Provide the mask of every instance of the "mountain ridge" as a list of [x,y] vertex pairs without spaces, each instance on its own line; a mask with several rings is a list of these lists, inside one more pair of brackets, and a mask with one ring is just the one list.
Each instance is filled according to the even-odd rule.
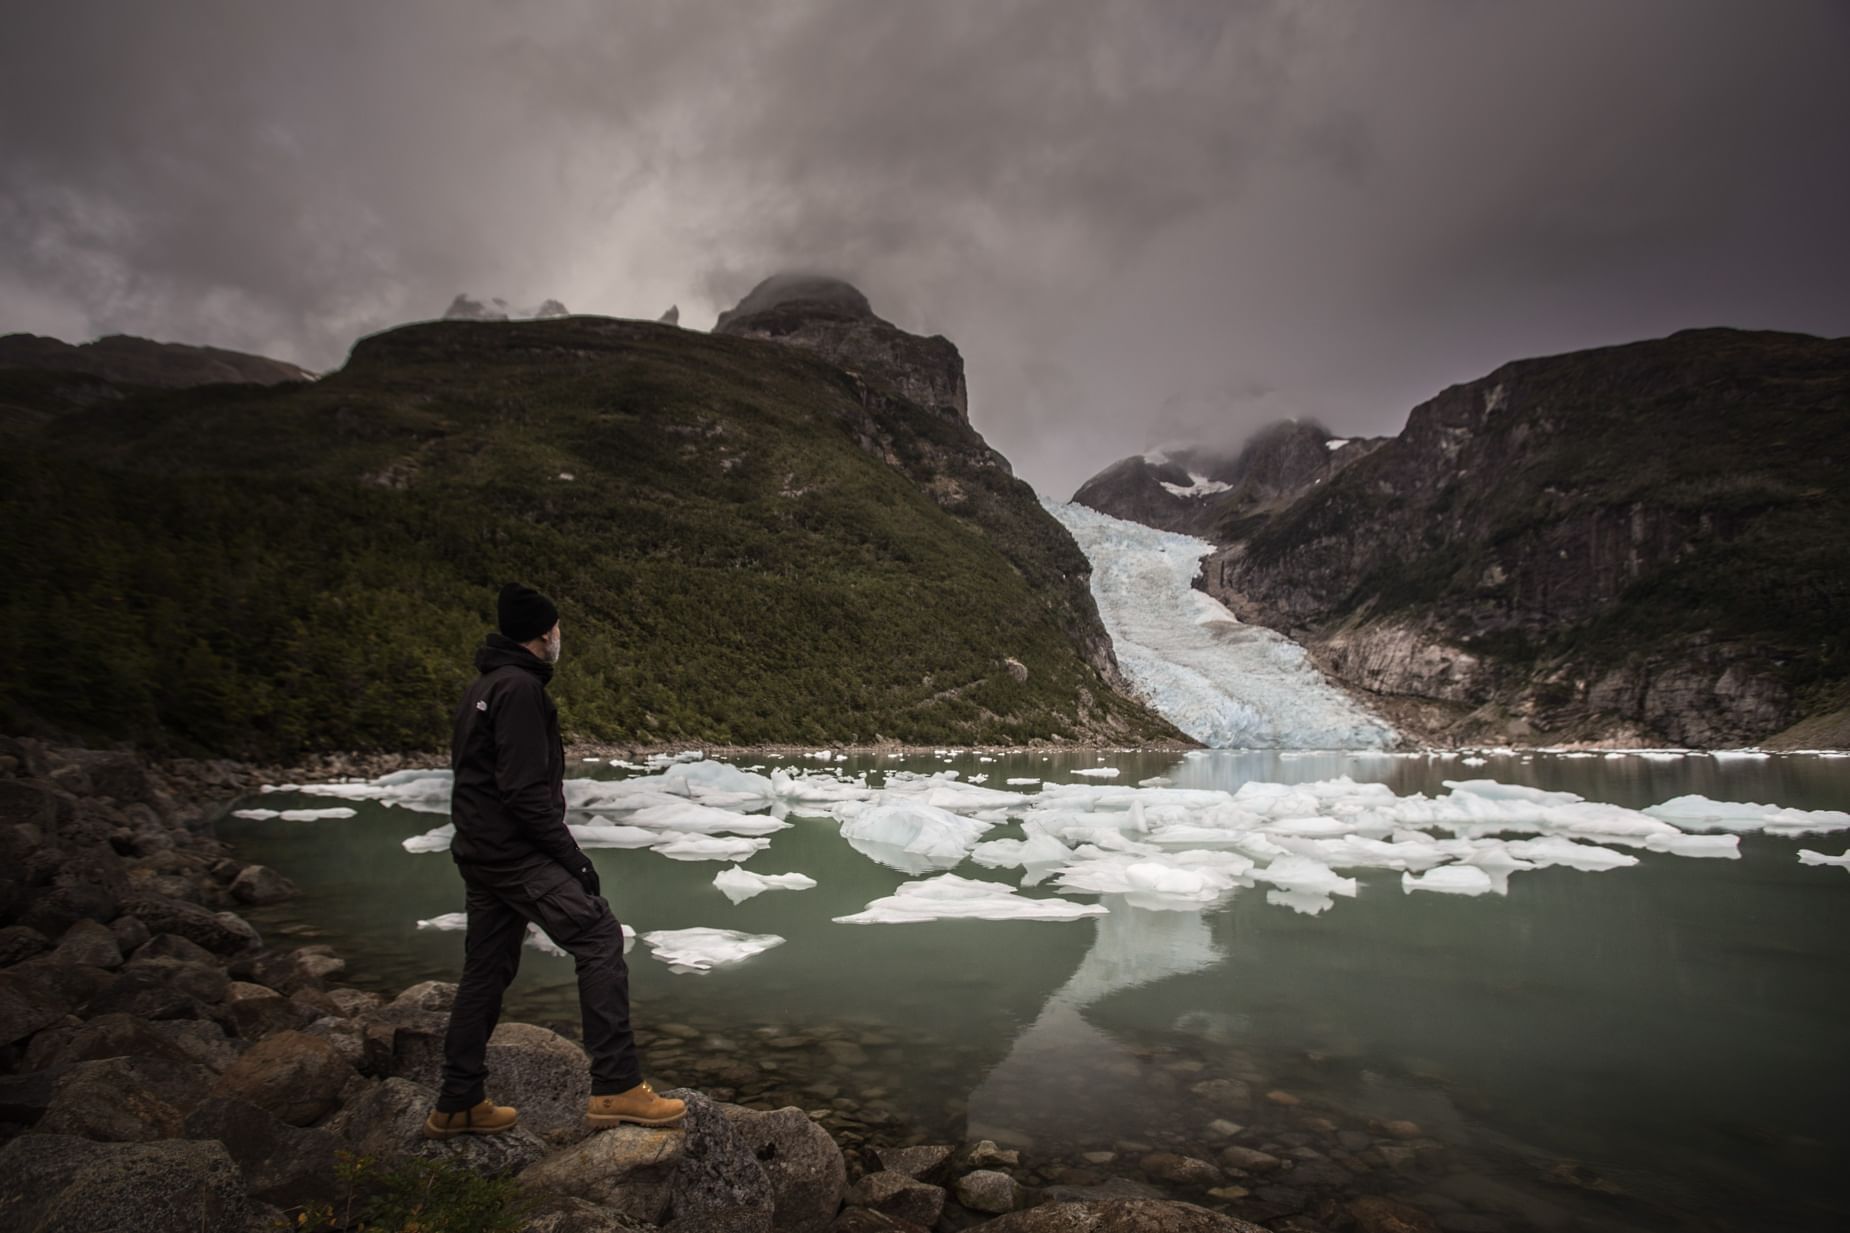
[[1850,701],[1850,504],[1834,474],[1850,454],[1850,340],[1721,328],[1509,362],[1477,380],[1455,384],[1412,410],[1403,431],[1258,518],[1222,524],[1204,571],[1204,587],[1242,617],[1296,637],[1338,681],[1371,694],[1400,726],[1435,740],[1605,740],[1709,746],[1771,741],[1796,724],[1846,740],[1841,714]]

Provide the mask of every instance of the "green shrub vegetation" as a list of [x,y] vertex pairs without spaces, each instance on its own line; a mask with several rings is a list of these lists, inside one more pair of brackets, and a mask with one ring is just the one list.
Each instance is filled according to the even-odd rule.
[[[1011,741],[1088,735],[1076,704],[1082,688],[1094,697],[1093,723],[1113,722],[1126,737],[1170,735],[1170,728],[1110,690],[1074,647],[1068,613],[1009,559],[1019,546],[947,513],[903,473],[860,448],[842,424],[859,408],[844,374],[790,347],[600,317],[541,322],[415,324],[360,340],[344,369],[312,384],[131,390],[0,371],[0,481],[6,493],[0,643],[10,667],[0,691],[0,720],[19,731],[41,725],[168,750],[277,757],[314,749],[441,749],[502,581],[519,578],[560,604],[564,653],[551,687],[571,736],[648,742]],[[1028,665],[1025,684],[1005,670],[1006,656]]]

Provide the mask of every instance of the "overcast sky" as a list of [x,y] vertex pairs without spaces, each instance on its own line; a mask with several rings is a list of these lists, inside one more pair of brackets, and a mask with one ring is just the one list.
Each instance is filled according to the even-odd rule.
[[585,3],[4,3],[0,62],[0,328],[82,340],[117,332],[249,350],[328,370],[360,334],[440,313],[457,292],[648,319],[678,303],[683,325],[703,329],[764,275],[784,268],[840,273],[902,328],[949,336],[966,356],[973,422],[1041,492],[1062,498],[1109,461],[1168,441],[1232,439],[1280,415],[1314,415],[1343,435],[1395,432],[1414,403],[1509,360],[1718,324],[1850,335],[1850,2],[1658,0],[1108,3],[1094,0]]

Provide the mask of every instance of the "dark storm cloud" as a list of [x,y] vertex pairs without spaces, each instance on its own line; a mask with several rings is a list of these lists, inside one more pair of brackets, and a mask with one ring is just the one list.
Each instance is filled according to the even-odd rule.
[[1395,431],[1412,403],[1505,360],[1716,323],[1850,333],[1850,154],[1844,135],[1850,9],[1839,4],[1629,3],[1111,3],[1104,0],[887,4],[811,1],[763,4],[86,4],[15,6],[0,69],[0,327],[82,339],[117,331],[249,349],[326,369],[364,332],[438,313],[456,291],[652,318],[673,302],[699,327],[779,267],[834,270],[862,285],[882,314],[911,329],[947,334],[966,352],[974,421],[1041,490],[1060,497],[1105,462],[1170,440],[1232,438],[1280,414],[1314,415],[1344,434]]

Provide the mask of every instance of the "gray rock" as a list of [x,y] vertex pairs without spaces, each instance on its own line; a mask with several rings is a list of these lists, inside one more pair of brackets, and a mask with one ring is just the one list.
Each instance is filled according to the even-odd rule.
[[152,934],[145,923],[138,917],[131,915],[120,915],[109,925],[121,955],[128,956],[151,940]]
[[325,1129],[296,1127],[245,1101],[211,1096],[200,1103],[184,1120],[183,1135],[191,1139],[210,1139],[222,1142],[242,1173],[249,1195],[264,1202],[289,1207],[323,1199],[331,1201],[337,1196],[335,1152],[341,1141]]
[[49,983],[22,973],[16,968],[0,972],[0,1046],[9,1045],[61,1020],[73,1009],[75,1002]]
[[137,960],[125,965],[112,981],[85,1003],[84,1013],[91,1016],[124,1013],[147,1019],[172,1019],[195,1018],[204,1013],[207,1004],[222,1001],[228,983],[223,971],[214,965],[175,960]]
[[10,925],[0,929],[0,967],[10,966],[23,960],[50,950],[52,946],[50,940],[37,930],[25,925]]
[[772,1228],[789,1233],[819,1233],[827,1228],[839,1208],[846,1185],[846,1168],[842,1153],[830,1135],[800,1108],[790,1107],[764,1112],[726,1104],[722,1109],[761,1166],[771,1186],[773,1202]]
[[[512,1022],[499,1024],[490,1038],[486,1056],[489,1094],[498,1102],[518,1108],[522,1124],[541,1135],[581,1125],[590,1095],[589,1060],[579,1045],[547,1029],[530,1024]],[[396,1050],[392,1073],[435,1088],[441,1086],[442,1036],[448,1021],[439,1015],[423,1028],[405,1027],[398,1039],[403,1047]]]
[[261,947],[261,939],[254,927],[234,913],[226,911],[215,912],[181,899],[148,891],[133,891],[122,900],[121,910],[139,916],[154,933],[175,933],[218,955],[233,955]]
[[102,1015],[68,1028],[48,1028],[34,1037],[27,1051],[26,1063],[33,1068],[67,1066],[78,1062],[123,1056],[153,1057],[176,1061],[195,1062],[200,1060],[158,1028],[165,1025],[120,1012]]
[[896,1172],[881,1170],[864,1175],[844,1196],[848,1206],[863,1207],[929,1227],[937,1222],[943,1210],[946,1194],[942,1188],[921,1182]]
[[133,1230],[137,1233],[245,1233],[250,1212],[239,1170],[221,1143],[205,1141],[168,1140],[129,1144],[95,1143],[62,1134],[32,1134],[16,1138],[0,1149],[0,1194],[7,1196],[6,1227],[42,1233],[96,1233],[100,1230]]
[[766,1233],[772,1226],[773,1191],[769,1180],[746,1141],[716,1102],[693,1089],[679,1088],[662,1093],[665,1097],[687,1101],[682,1158],[668,1182],[671,1219],[662,1227],[688,1233]]
[[1280,1158],[1269,1153],[1238,1145],[1231,1145],[1221,1150],[1220,1156],[1222,1163],[1231,1168],[1247,1172],[1269,1173],[1280,1169],[1283,1163]]
[[1088,1202],[1053,1202],[1001,1216],[980,1226],[987,1233],[1267,1233],[1261,1227],[1190,1203],[1144,1199],[1114,1199]]
[[222,1016],[229,1028],[245,1039],[258,1040],[280,1031],[294,1030],[303,1026],[313,1014],[277,992],[264,986],[233,980],[228,987]]
[[223,1071],[212,1088],[214,1095],[246,1101],[294,1126],[309,1126],[334,1111],[349,1080],[356,1073],[329,1041],[300,1031],[285,1031],[271,1035],[257,1043]]
[[139,947],[130,954],[130,959],[170,959],[206,963],[216,963],[218,958],[214,953],[178,934],[161,932],[153,934]]
[[395,1076],[364,1088],[321,1127],[338,1136],[352,1151],[387,1161],[421,1158],[446,1161],[487,1176],[519,1174],[546,1154],[547,1145],[523,1125],[495,1134],[472,1134],[443,1139],[425,1139],[421,1130],[436,1101],[436,1090]]
[[829,1228],[830,1233],[930,1233],[928,1226],[861,1207],[843,1208]]
[[230,884],[228,890],[232,897],[241,903],[264,904],[279,902],[298,893],[294,883],[273,869],[259,864],[253,864],[244,867]]
[[1159,1189],[1147,1183],[1120,1177],[1114,1177],[1095,1185],[1056,1184],[1043,1188],[1042,1196],[1050,1201],[1088,1203],[1107,1200],[1162,1200],[1166,1197]]
[[1022,1187],[1008,1174],[993,1170],[975,1170],[956,1180],[955,1192],[958,1202],[971,1210],[988,1213],[1006,1213],[1021,1205]]
[[518,1179],[523,1187],[536,1191],[574,1197],[615,1213],[654,1224],[661,1220],[668,1210],[670,1177],[681,1161],[686,1138],[682,1129],[618,1126],[593,1133],[572,1146],[557,1151],[524,1170]]
[[968,1147],[957,1159],[962,1168],[1013,1168],[1020,1164],[1019,1150],[1000,1148],[993,1140],[981,1139]]
[[456,983],[433,980],[428,980],[412,985],[400,993],[388,1006],[393,1009],[409,1009],[448,1012],[453,1005],[457,988]]
[[109,926],[94,920],[85,919],[74,923],[62,936],[53,952],[53,958],[61,962],[81,964],[109,969],[121,966],[123,957],[114,933]]
[[342,1016],[353,1017],[382,1005],[383,1001],[380,995],[374,992],[350,988],[337,988],[328,991],[328,996]]
[[883,1170],[894,1172],[922,1181],[936,1183],[946,1180],[950,1159],[955,1149],[948,1145],[918,1145],[898,1148],[887,1147],[876,1149],[876,1156]]
[[85,1138],[116,1142],[144,1141],[175,1137],[180,1133],[184,1116],[205,1096],[212,1074],[197,1064],[160,1058],[126,1056],[79,1062],[69,1067],[59,1080],[51,1102],[38,1128],[46,1133],[79,1135]]
[[1220,1184],[1224,1179],[1222,1171],[1211,1163],[1192,1157],[1166,1152],[1157,1152],[1146,1155],[1139,1164],[1147,1176],[1178,1185],[1207,1187]]

